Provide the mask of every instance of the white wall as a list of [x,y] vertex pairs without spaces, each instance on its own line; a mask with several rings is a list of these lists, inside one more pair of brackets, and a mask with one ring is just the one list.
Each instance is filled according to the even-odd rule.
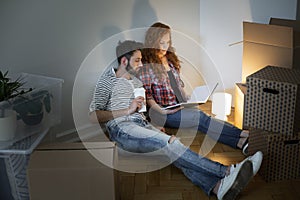
[[[228,0],[224,1],[220,0],[200,0],[200,42],[203,46],[212,60],[220,74],[221,74],[224,85],[226,91],[230,93],[234,96],[234,91],[235,83],[241,82],[242,62],[242,47],[243,45],[241,41],[243,40],[242,23],[244,21],[263,23],[268,23],[270,18],[273,17],[291,19],[295,19],[296,17],[297,0]],[[215,75],[210,73],[208,79],[213,79]]]
[[[267,23],[270,16],[275,17],[295,19],[296,13],[296,0],[192,0],[185,1],[179,0],[75,0],[28,0],[24,1],[16,0],[0,0],[0,64],[1,70],[9,69],[11,73],[24,72],[33,73],[62,78],[65,82],[63,86],[62,124],[54,129],[55,133],[68,131],[74,127],[72,112],[72,93],[74,80],[81,64],[89,53],[101,42],[109,38],[113,35],[129,29],[140,27],[147,27],[157,20],[169,24],[177,35],[177,37],[173,37],[175,46],[179,55],[184,59],[183,68],[190,69],[184,66],[193,66],[194,73],[184,73],[184,80],[196,84],[190,75],[202,74],[207,82],[211,82],[215,79],[222,79],[226,90],[233,93],[234,83],[241,81],[242,43],[231,45],[236,42],[242,41],[242,24],[244,20]],[[107,53],[113,53],[115,47],[112,45],[107,48]],[[136,40],[144,40],[141,34]],[[86,81],[92,81],[87,75]],[[124,36],[120,33],[120,40]]]
[[[28,0],[24,1],[16,0],[0,0],[0,66],[1,70],[9,69],[11,73],[25,72],[38,74],[60,78],[64,79],[63,90],[62,115],[62,124],[52,130],[56,133],[67,132],[72,132],[74,127],[72,112],[72,93],[74,80],[81,64],[89,53],[100,43],[113,35],[129,29],[140,27],[147,27],[156,21],[161,21],[167,23],[173,28],[185,33],[195,40],[199,42],[200,17],[199,10],[199,0],[191,0],[187,1],[175,0],[166,0],[162,1],[156,0],[66,0]],[[115,45],[107,46],[107,52],[114,56]],[[141,36],[135,40],[143,40],[143,35],[139,35]],[[86,81],[90,82],[90,77],[86,76]],[[120,40],[124,39],[122,34],[120,34]],[[179,49],[183,49],[183,47],[175,46]],[[102,58],[100,54],[98,58]]]

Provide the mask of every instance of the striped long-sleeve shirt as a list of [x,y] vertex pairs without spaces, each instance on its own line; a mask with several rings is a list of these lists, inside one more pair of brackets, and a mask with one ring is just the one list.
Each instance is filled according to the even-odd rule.
[[[142,82],[134,77],[130,80],[123,78],[117,78],[113,68],[104,72],[100,78],[99,78],[95,88],[93,98],[90,104],[89,110],[92,112],[98,110],[105,110],[110,111],[128,108],[134,98],[134,88],[142,87]],[[131,115],[135,115],[140,118],[142,114],[136,112]]]

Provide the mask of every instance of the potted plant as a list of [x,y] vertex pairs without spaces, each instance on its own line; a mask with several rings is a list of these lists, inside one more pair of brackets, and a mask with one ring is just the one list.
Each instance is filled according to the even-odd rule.
[[20,96],[16,99],[14,101],[13,105],[13,109],[18,113],[18,117],[22,119],[25,124],[30,125],[36,125],[38,124],[42,121],[45,110],[48,114],[51,110],[51,99],[52,95],[46,90],[41,90],[36,92],[32,92],[31,94],[24,96]]
[[16,116],[15,112],[11,109],[11,102],[14,98],[31,90],[32,89],[30,89],[26,91],[21,88],[24,83],[22,81],[20,77],[13,81],[9,78],[8,77],[8,72],[7,70],[4,74],[1,70],[0,73],[0,126],[1,132],[0,137],[0,141],[6,141],[11,139],[14,137],[16,128]]

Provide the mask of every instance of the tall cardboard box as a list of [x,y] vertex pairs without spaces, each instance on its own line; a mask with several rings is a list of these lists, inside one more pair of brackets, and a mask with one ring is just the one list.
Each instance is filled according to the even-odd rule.
[[83,200],[116,199],[115,189],[116,185],[114,173],[113,169],[105,165],[92,156],[89,151],[92,151],[98,155],[99,155],[108,162],[114,162],[115,146],[113,142],[91,142],[84,145],[81,143],[61,143],[41,146],[31,155],[27,171],[30,197],[31,200],[54,200]]

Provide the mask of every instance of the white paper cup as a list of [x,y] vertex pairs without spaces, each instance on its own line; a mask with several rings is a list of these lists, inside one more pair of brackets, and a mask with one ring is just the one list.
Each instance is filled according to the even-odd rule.
[[134,96],[135,98],[139,96],[140,96],[144,97],[145,101],[144,101],[140,110],[138,111],[141,112],[145,112],[147,111],[146,107],[146,103],[145,90],[144,88],[135,88],[134,91]]

